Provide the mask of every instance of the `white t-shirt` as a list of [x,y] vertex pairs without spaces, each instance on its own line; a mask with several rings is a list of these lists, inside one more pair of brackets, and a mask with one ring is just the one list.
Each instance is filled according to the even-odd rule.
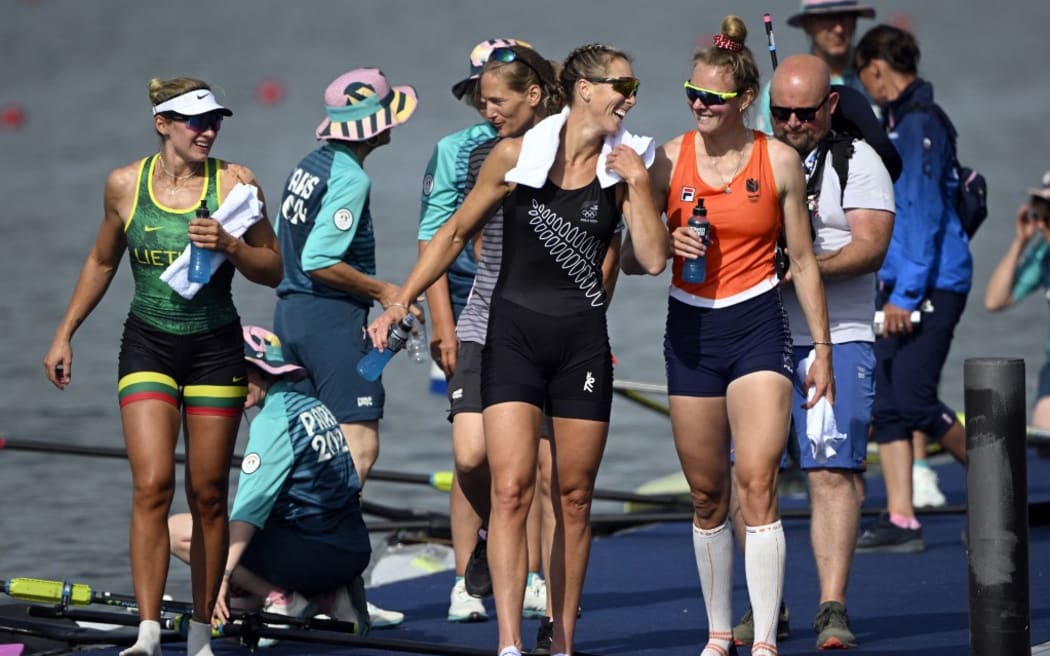
[[[851,230],[843,207],[850,209],[867,209],[894,212],[894,194],[892,181],[879,156],[865,141],[853,141],[854,152],[850,160],[845,194],[843,198],[837,173],[834,169],[829,150],[823,169],[823,181],[812,223],[816,234],[813,246],[816,255],[838,250],[851,241]],[[875,307],[875,272],[847,279],[823,280],[828,312],[831,341],[835,343],[858,341],[874,342],[874,334],[872,326]],[[793,341],[796,346],[811,346],[811,339],[806,321],[792,285],[787,285],[783,295],[785,308],[789,318]]]

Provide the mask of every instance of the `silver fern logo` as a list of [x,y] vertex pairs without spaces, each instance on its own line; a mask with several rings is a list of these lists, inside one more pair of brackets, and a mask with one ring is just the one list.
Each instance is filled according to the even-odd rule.
[[565,220],[534,198],[529,213],[529,222],[541,243],[566,274],[573,281],[589,300],[592,307],[602,307],[606,301],[600,274],[600,259],[604,254],[604,249],[600,239]]

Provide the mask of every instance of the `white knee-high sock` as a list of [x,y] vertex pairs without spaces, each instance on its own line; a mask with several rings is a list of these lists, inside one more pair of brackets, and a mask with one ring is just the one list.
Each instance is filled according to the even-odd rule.
[[729,521],[714,529],[702,529],[693,525],[693,537],[694,553],[707,614],[709,630],[709,641],[700,656],[720,656],[726,654],[732,638],[731,598],[733,551],[733,539]]
[[783,588],[786,548],[785,537],[781,521],[772,524],[746,527],[745,567],[748,590],[753,613],[754,627],[754,650],[763,643],[773,648],[775,654],[777,621]]
[[161,630],[159,621],[151,620],[142,620],[139,625],[138,636],[136,642],[130,647],[120,652],[120,656],[161,656],[160,637]]
[[211,637],[211,627],[210,623],[202,623],[191,619],[187,637],[187,656],[214,656],[210,645]]

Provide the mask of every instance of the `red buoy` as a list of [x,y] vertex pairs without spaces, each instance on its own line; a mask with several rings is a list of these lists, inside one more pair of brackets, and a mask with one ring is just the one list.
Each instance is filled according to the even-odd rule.
[[21,105],[14,103],[4,105],[0,113],[0,125],[4,129],[16,130],[20,128],[24,125],[26,119],[26,115],[25,111]]
[[256,92],[257,101],[264,105],[273,105],[282,101],[285,94],[285,88],[282,82],[276,79],[271,78],[263,81],[258,86]]

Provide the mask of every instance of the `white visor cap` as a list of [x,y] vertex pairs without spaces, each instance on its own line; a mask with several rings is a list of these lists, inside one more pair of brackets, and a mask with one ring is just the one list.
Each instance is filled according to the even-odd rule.
[[174,112],[186,116],[195,116],[217,111],[226,116],[232,116],[233,112],[218,103],[212,91],[205,89],[196,89],[167,100],[153,107],[153,115],[169,112]]

